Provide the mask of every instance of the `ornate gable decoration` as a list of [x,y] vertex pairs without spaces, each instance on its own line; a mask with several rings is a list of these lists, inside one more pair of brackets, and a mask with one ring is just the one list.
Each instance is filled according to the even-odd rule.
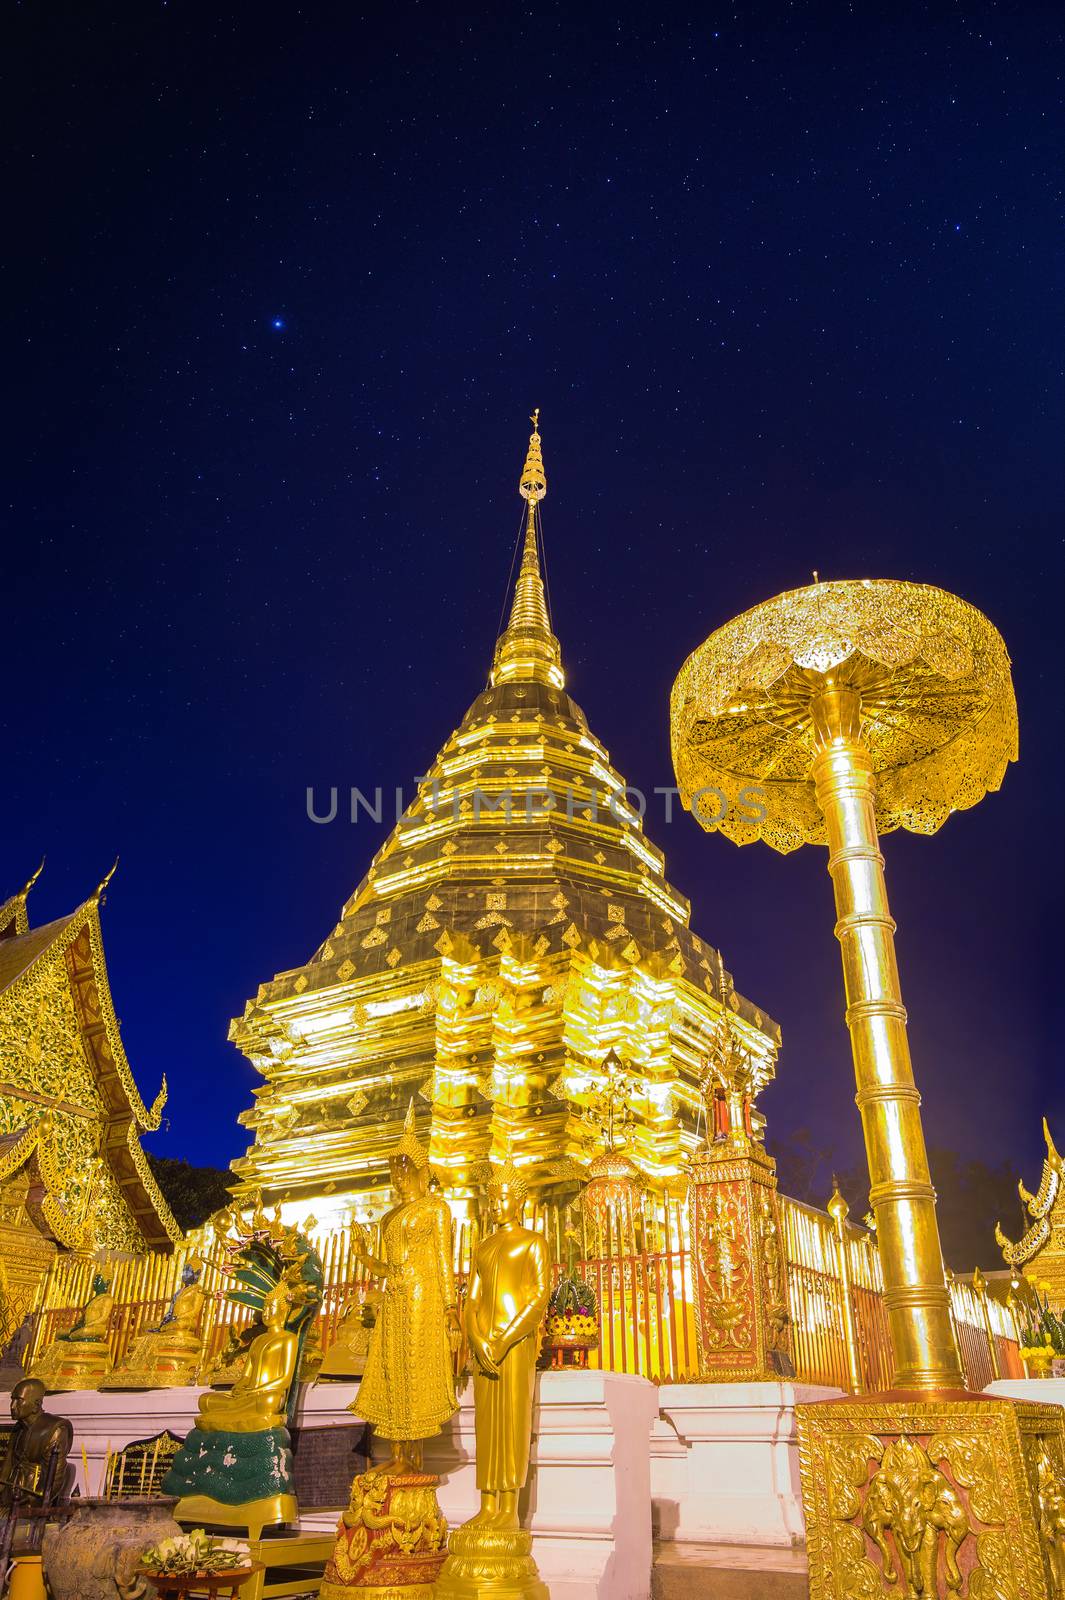
[[140,1133],[158,1128],[166,1093],[165,1082],[151,1108],[141,1098],[124,1051],[110,993],[103,951],[97,898],[91,898],[72,915],[36,929],[23,928],[0,939],[0,1138],[4,1151],[0,1182],[29,1162],[35,1166],[29,1192],[36,1197],[31,1216],[41,1232],[68,1248],[138,1250],[165,1247],[181,1233],[155,1182],[140,1144]]

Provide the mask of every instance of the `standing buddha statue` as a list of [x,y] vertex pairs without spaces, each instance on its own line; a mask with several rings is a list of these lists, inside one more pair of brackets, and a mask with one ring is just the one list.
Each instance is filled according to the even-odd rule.
[[325,1569],[319,1600],[345,1600],[358,1594],[429,1596],[446,1554],[447,1527],[436,1500],[437,1477],[421,1469],[421,1441],[438,1433],[456,1410],[451,1334],[460,1335],[453,1268],[451,1211],[440,1194],[431,1192],[428,1153],[415,1136],[413,1102],[407,1112],[403,1133],[390,1158],[390,1174],[399,1203],[382,1219],[380,1259],[370,1254],[364,1232],[358,1231],[357,1259],[383,1284],[360,1387],[350,1408],[392,1446],[388,1462],[354,1478],[349,1505],[340,1518],[333,1554]]
[[465,1310],[466,1333],[474,1363],[476,1479],[481,1498],[480,1511],[450,1537],[449,1554],[434,1591],[439,1600],[472,1600],[505,1592],[509,1600],[548,1600],[548,1590],[540,1579],[531,1552],[531,1535],[520,1528],[517,1501],[528,1475],[539,1337],[550,1294],[550,1264],[544,1235],[522,1226],[526,1184],[519,1169],[509,1159],[487,1185],[497,1226],[476,1249]]
[[360,1231],[357,1259],[384,1284],[359,1390],[350,1408],[393,1445],[386,1472],[399,1473],[420,1469],[420,1441],[435,1435],[457,1410],[449,1328],[459,1333],[453,1263],[452,1218],[443,1197],[429,1193],[429,1155],[414,1133],[413,1101],[408,1109],[403,1133],[389,1160],[391,1179],[400,1202],[384,1217],[381,1228],[381,1260],[369,1254],[365,1234]]

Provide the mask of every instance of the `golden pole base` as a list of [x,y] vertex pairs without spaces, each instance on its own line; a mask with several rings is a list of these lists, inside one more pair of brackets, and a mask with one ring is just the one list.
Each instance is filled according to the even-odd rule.
[[799,1456],[811,1600],[892,1600],[962,1596],[1025,1600],[1060,1600],[1065,1594],[1065,1439],[1062,1408],[1051,1405],[921,1391],[797,1405]]
[[525,1530],[508,1530],[473,1521],[452,1532],[449,1542],[449,1553],[435,1588],[435,1600],[550,1600],[548,1588],[540,1578],[531,1552],[533,1536]]

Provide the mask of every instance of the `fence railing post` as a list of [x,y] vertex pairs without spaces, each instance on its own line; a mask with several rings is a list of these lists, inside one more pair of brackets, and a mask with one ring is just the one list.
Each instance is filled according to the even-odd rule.
[[858,1395],[864,1388],[862,1365],[856,1325],[848,1242],[846,1228],[849,1206],[839,1189],[838,1182],[834,1179],[833,1192],[826,1207],[834,1225],[841,1287],[841,1303],[843,1334],[847,1360],[848,1374],[851,1392]]
[[986,1284],[982,1271],[977,1267],[973,1275],[972,1286],[980,1305],[984,1329],[987,1342],[993,1380],[998,1380],[1001,1376],[1001,1371],[997,1343],[991,1323]]

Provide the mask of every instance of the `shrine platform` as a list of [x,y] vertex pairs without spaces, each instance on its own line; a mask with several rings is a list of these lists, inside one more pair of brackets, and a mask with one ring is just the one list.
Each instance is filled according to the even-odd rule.
[[[553,1600],[645,1600],[650,1591],[652,1557],[650,1432],[658,1414],[658,1392],[648,1380],[609,1372],[570,1371],[539,1374],[529,1483],[520,1501],[522,1520],[533,1532],[533,1553]],[[167,1430],[183,1438],[195,1423],[200,1387],[154,1391],[85,1391],[49,1396],[47,1407],[71,1418],[75,1435],[73,1457],[80,1492],[99,1492],[107,1453]],[[425,1449],[425,1467],[440,1474],[439,1503],[450,1524],[459,1525],[478,1510],[472,1384],[465,1385],[456,1417]],[[356,1383],[322,1383],[302,1387],[295,1424],[302,1436],[359,1425],[348,1408],[358,1388]],[[303,1532],[331,1532],[348,1500],[346,1493],[332,1504],[301,1510],[300,1527]],[[88,1466],[87,1484],[81,1452],[83,1445]]]
[[[594,1370],[540,1373],[529,1483],[520,1501],[522,1520],[532,1531],[534,1555],[553,1600],[771,1600],[803,1600],[807,1587],[794,1405],[832,1397],[840,1391],[792,1383],[653,1385],[641,1378]],[[75,1429],[74,1462],[80,1491],[99,1492],[107,1452],[167,1431],[184,1438],[195,1421],[200,1388],[141,1392],[95,1391],[49,1396],[47,1407],[70,1417]],[[296,1468],[310,1473],[315,1492],[301,1492],[301,1532],[330,1535],[347,1500],[353,1450],[362,1439],[362,1424],[348,1409],[358,1384],[325,1382],[302,1388],[297,1417]],[[472,1386],[465,1386],[456,1415],[439,1437],[426,1443],[425,1465],[441,1477],[439,1503],[450,1524],[459,1525],[478,1509]],[[988,1394],[1065,1404],[1065,1380],[1005,1380],[988,1386]]]

